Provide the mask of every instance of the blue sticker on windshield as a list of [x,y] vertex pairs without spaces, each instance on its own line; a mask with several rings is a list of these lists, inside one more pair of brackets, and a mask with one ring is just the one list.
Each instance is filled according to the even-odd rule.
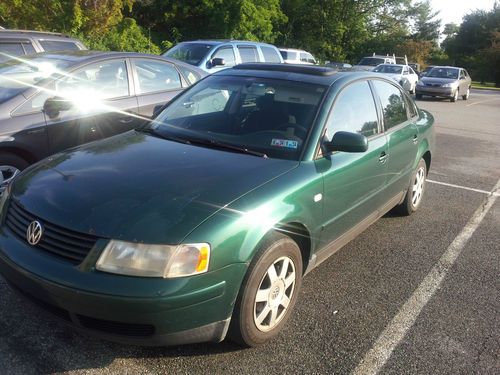
[[271,146],[288,148],[295,149],[299,148],[298,147],[298,143],[297,141],[281,139],[272,139]]

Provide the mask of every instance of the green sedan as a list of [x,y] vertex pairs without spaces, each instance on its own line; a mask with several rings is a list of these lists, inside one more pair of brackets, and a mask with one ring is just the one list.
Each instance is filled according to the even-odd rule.
[[228,337],[246,346],[257,346],[275,337],[285,325],[297,301],[303,277],[391,209],[407,216],[420,207],[434,147],[433,116],[417,107],[411,98],[392,80],[367,72],[338,72],[330,68],[276,64],[244,64],[204,78],[167,105],[153,121],[135,130],[59,153],[26,169],[9,184],[0,200],[0,272],[13,289],[80,331],[110,340],[143,345],[173,345],[209,341],[218,342]]

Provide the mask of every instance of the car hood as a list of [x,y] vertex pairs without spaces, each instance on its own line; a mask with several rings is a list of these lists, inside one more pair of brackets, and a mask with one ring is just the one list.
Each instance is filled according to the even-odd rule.
[[439,84],[441,85],[455,82],[457,79],[442,78],[430,77],[422,77],[421,80],[423,83],[428,84]]
[[80,232],[92,234],[100,237],[152,243],[178,243],[197,226],[221,208],[250,191],[297,166],[299,162],[264,158],[183,144],[132,131],[124,134],[76,148],[48,158],[26,170],[16,178],[11,195],[25,209],[42,220]]

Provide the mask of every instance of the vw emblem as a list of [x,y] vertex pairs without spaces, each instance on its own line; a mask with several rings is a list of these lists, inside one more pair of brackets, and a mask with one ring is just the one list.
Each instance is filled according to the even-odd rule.
[[42,236],[43,232],[43,228],[40,222],[36,221],[32,221],[29,225],[27,229],[26,236],[27,242],[31,245],[37,245],[40,240]]

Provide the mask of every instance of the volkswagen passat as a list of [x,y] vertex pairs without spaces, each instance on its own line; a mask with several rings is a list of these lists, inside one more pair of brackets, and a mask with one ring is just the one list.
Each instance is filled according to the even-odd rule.
[[148,126],[57,154],[25,170],[14,179],[1,199],[0,272],[13,288],[79,330],[111,340],[140,344],[174,344],[222,340],[227,336],[245,345],[259,345],[276,336],[288,320],[299,294],[302,277],[395,206],[403,214],[413,213],[421,204],[434,145],[433,116],[419,108],[393,80],[370,72],[337,72],[331,68],[284,65],[246,64],[209,76],[176,98]]

